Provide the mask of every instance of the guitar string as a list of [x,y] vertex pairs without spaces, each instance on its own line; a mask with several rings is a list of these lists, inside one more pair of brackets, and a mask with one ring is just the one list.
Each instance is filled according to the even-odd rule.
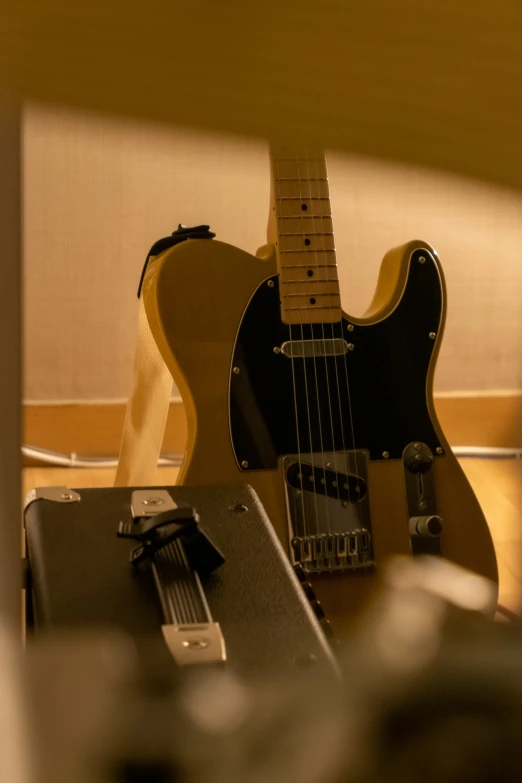
[[[311,325],[312,350],[314,371],[317,400],[317,406],[320,442],[322,461],[322,477],[320,480],[324,485],[324,491],[325,491],[323,503],[326,513],[326,520],[328,533],[332,533],[330,515],[330,505],[328,502],[328,496],[326,476],[326,461],[324,447],[324,442],[322,428],[322,413],[317,370],[317,361],[315,349],[315,343],[314,322]],[[310,204],[313,199],[313,194],[310,164],[308,147],[306,153],[307,176]],[[315,265],[311,264],[315,269],[317,278],[321,279],[318,252],[314,241],[313,253]],[[332,440],[333,438],[333,423],[328,378],[328,372],[326,366],[327,392],[328,406],[332,428]],[[311,206],[312,233],[315,238],[315,209]],[[324,324],[322,324],[323,350],[325,352],[324,331]],[[317,161],[314,161],[315,167],[315,172],[317,175]],[[317,178],[317,186],[320,190],[319,180]],[[318,529],[320,521],[318,517],[317,521]],[[306,247],[306,239],[303,237],[305,244]],[[312,277],[309,282],[313,282]],[[307,253],[304,254],[306,259]]]
[[[331,434],[332,432],[332,449],[335,461],[336,447],[336,443],[335,430],[333,420],[332,397],[329,374],[328,362],[328,358],[325,354],[325,369],[329,407]],[[327,264],[326,241],[326,234],[324,230],[324,217],[321,215],[322,242],[323,260],[325,274],[324,278],[330,281],[330,268]],[[332,214],[327,171],[326,157],[323,151],[323,158],[322,162],[326,179],[326,186],[328,198],[329,218],[332,221]],[[336,491],[338,502],[341,503],[341,492],[339,484],[337,466],[334,464]],[[342,418],[341,408],[341,400],[339,392],[339,383],[337,377],[337,399],[340,417]],[[325,329],[325,325],[323,321],[321,325],[322,333],[323,345],[326,345]],[[345,456],[344,439],[344,435],[341,418],[341,435],[343,450],[343,456]],[[337,364],[337,360],[334,353],[333,360],[336,376],[338,375]],[[335,276],[337,279],[337,266],[335,269]],[[319,195],[321,186],[318,183]],[[315,223],[314,225],[314,234],[315,232]],[[332,232],[333,237],[333,227]]]
[[[295,374],[294,358],[291,353],[290,358],[292,373],[295,418],[296,424],[296,432],[298,456],[298,475],[301,476],[300,481],[300,491],[303,521],[306,530],[306,520],[304,499],[302,481],[302,463],[300,439],[299,416],[297,401],[297,394]],[[275,176],[280,174],[279,160],[276,156],[276,150],[271,146],[270,149],[270,155],[272,163],[272,169],[274,180],[274,196],[276,216],[276,241],[280,242],[279,223],[279,212],[282,211],[282,201],[279,199],[279,209],[277,205],[277,191],[279,176]],[[294,520],[297,520],[297,503],[295,493],[291,494],[293,499]],[[280,299],[282,291],[282,273],[279,280]],[[289,341],[292,341],[291,326],[289,323]],[[282,251],[281,246],[279,246],[279,253],[281,257]],[[286,476],[283,474],[283,480],[286,481]],[[294,534],[298,532],[292,528]],[[290,546],[293,544],[290,539]],[[281,264],[281,274],[283,269]]]
[[[337,393],[337,398],[339,410],[339,417],[342,449],[347,479],[346,486],[342,488],[347,490],[349,508],[351,503],[349,473],[349,456],[346,447],[344,428],[343,409],[340,380],[339,377],[339,362],[338,357],[334,355],[333,362],[335,370],[335,374]],[[334,324],[332,321],[330,324],[331,340],[335,340]],[[341,305],[338,306],[341,311],[340,330],[340,338],[344,341],[342,329],[342,310]],[[332,222],[332,234],[334,237],[332,210],[330,202],[330,219]],[[324,163],[326,176],[328,180],[327,160],[325,155]],[[340,294],[340,287],[338,277],[338,269],[336,265],[337,286]],[[340,361],[346,362],[346,360],[343,354]],[[339,501],[340,499],[340,487],[339,490]]]
[[[354,502],[358,502],[361,498],[361,483],[358,464],[358,456],[356,452],[355,434],[354,427],[354,421],[352,408],[350,386],[348,368],[348,358],[351,354],[348,351],[343,362],[345,373],[348,402],[348,406],[352,444],[353,458],[355,465],[357,496]],[[341,337],[342,335],[343,322],[341,317]],[[350,482],[348,476],[348,493]]]
[[[317,491],[315,481],[315,464],[313,447],[311,421],[309,399],[307,372],[305,358],[303,355],[302,364],[306,402],[309,436],[310,449],[309,450],[311,466],[311,473],[314,480],[312,480],[314,501],[316,526],[317,534],[319,534],[319,520],[317,496]],[[302,188],[301,169],[299,157],[299,152],[297,149],[296,154],[296,164],[298,176],[298,184],[301,208],[301,235],[304,243],[305,236],[304,231],[304,223],[306,210],[302,209],[304,202]],[[303,311],[299,306],[300,329],[302,345],[304,346],[304,332]],[[305,518],[305,537],[307,524]],[[312,529],[312,525],[310,525],[310,532]]]

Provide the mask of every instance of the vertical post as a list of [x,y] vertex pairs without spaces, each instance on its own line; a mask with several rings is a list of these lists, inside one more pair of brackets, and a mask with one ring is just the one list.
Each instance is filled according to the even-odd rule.
[[21,160],[21,107],[0,95],[0,291],[1,295],[0,320],[0,618],[16,630],[21,624],[21,578],[20,574],[21,542],[21,400],[22,335],[21,314],[22,247]]

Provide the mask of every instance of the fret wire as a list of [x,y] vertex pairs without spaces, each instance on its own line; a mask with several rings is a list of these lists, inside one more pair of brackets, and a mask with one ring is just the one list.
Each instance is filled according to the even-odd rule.
[[301,248],[297,249],[290,249],[286,250],[280,249],[280,254],[287,253],[316,253],[314,254],[323,253],[335,253],[337,249],[333,248],[316,249],[308,248]]
[[298,156],[298,157],[283,158],[278,156],[273,158],[276,163],[281,162],[304,163],[311,163],[309,162],[318,163],[325,163],[325,158],[323,157],[314,158],[306,157],[302,158]]
[[307,219],[331,219],[331,214],[327,215],[307,214],[300,215],[298,214],[296,215],[288,215],[290,216],[278,215],[277,218],[279,220],[287,220],[289,219],[294,220],[298,220],[302,218]]
[[319,310],[335,310],[340,308],[336,305],[310,305],[308,306],[297,306],[285,307],[285,310],[289,311],[306,309],[314,311]]
[[337,277],[329,278],[313,278],[305,277],[307,278],[299,279],[281,280],[280,283],[283,284],[296,284],[305,283],[309,284],[313,282],[314,284],[319,283],[325,283],[330,282],[337,283],[338,281]]
[[[288,269],[297,268],[309,268],[311,264],[281,264],[281,268],[290,268]],[[314,266],[319,266],[322,268],[337,268],[337,264],[317,264]]]
[[[333,232],[304,232],[307,237],[314,236],[334,236]],[[305,235],[301,232],[297,233],[282,233],[278,233],[280,237],[301,237]]]
[[[293,177],[274,177],[274,182],[301,182],[303,178]],[[315,182],[329,182],[328,177],[307,177],[307,180]]]
[[276,194],[276,199],[280,201],[291,200],[316,201],[320,200],[325,201],[331,200],[329,196],[313,196],[315,195],[307,196],[309,195],[301,196],[302,195],[296,196],[277,196]]
[[295,297],[300,296],[300,297],[305,296],[330,297],[339,297],[340,299],[340,294],[337,292],[324,292],[309,291],[305,292],[284,294],[281,294],[283,298]]

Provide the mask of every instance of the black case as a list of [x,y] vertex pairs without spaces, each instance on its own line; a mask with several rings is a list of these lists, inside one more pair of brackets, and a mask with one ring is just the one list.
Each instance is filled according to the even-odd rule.
[[[255,492],[248,486],[183,487],[149,488],[167,490],[178,506],[193,506],[199,515],[201,525],[224,555],[226,562],[202,583],[213,618],[220,623],[227,649],[227,664],[235,670],[248,675],[281,675],[302,664],[310,663],[333,670],[335,665],[327,642]],[[131,488],[75,489],[80,496],[78,503],[38,498],[26,505],[25,515],[29,584],[27,592],[29,624],[36,635],[53,630],[82,628],[117,629],[130,633],[138,642],[149,639],[168,656],[161,634],[162,614],[150,567],[144,564],[135,569],[129,562],[129,553],[137,543],[115,537],[119,522],[131,522]]]

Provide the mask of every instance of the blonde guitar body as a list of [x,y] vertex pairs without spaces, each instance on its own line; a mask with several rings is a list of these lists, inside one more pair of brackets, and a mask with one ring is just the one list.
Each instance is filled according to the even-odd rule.
[[[249,383],[241,367],[234,368],[244,316],[258,297],[278,296],[276,255],[273,246],[267,245],[255,257],[229,245],[213,240],[187,240],[152,260],[144,281],[143,294],[147,316],[155,339],[179,389],[186,408],[189,429],[187,449],[179,481],[184,484],[248,483],[256,490],[286,551],[291,555],[288,494],[281,453],[275,466],[259,469],[244,462],[230,425],[233,383]],[[361,318],[343,317],[355,349],[345,357],[347,362],[363,355],[365,334],[381,334],[390,325],[384,357],[388,356],[395,338],[402,344],[397,345],[398,356],[409,350],[407,334],[396,323],[400,309],[422,298],[423,290],[411,295],[419,275],[429,274],[440,299],[438,328],[423,334],[423,324],[410,323],[413,343],[428,352],[421,384],[425,396],[418,402],[426,420],[433,429],[433,462],[431,470],[438,515],[445,525],[440,539],[441,555],[497,583],[497,566],[490,534],[480,507],[437,422],[432,397],[432,381],[443,328],[446,304],[443,278],[435,251],[424,242],[411,242],[385,255],[375,297],[367,314]],[[309,573],[318,598],[336,633],[342,633],[374,589],[380,573],[391,555],[412,553],[412,536],[405,465],[401,450],[411,441],[408,435],[399,448],[372,455],[370,445],[364,443],[364,425],[355,447],[365,451],[367,496],[373,553],[371,567],[331,573]],[[397,377],[386,377],[377,366],[377,395],[382,394],[382,404],[375,406],[375,415],[395,416],[388,390],[409,384],[397,368]],[[274,407],[277,403],[278,378],[267,376],[264,381],[269,390],[273,385]],[[414,322],[430,303],[419,301],[419,316],[412,312]],[[266,435],[261,420],[255,424],[262,440]],[[352,415],[362,422],[362,411],[354,408]],[[368,362],[380,361],[368,348]],[[288,363],[292,361],[281,354],[273,359]],[[261,321],[259,327],[261,338],[265,327]],[[370,409],[368,422],[375,421]],[[357,381],[352,371],[351,384]]]

